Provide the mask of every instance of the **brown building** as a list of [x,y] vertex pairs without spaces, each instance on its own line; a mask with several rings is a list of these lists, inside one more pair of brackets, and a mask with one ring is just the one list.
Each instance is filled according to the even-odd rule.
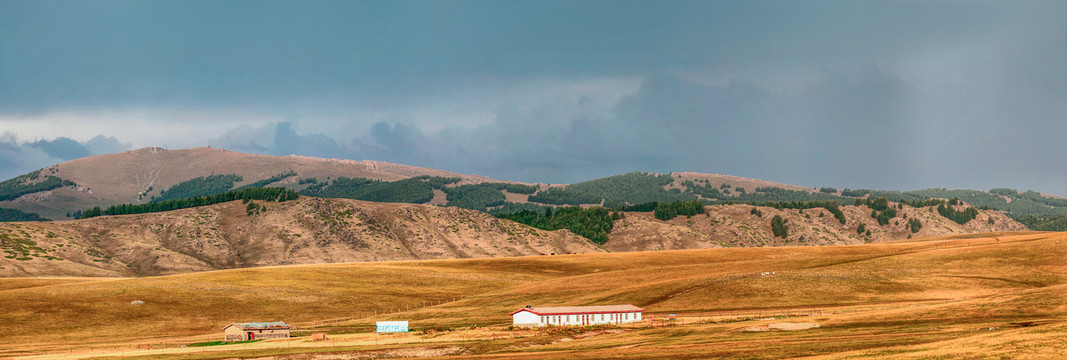
[[285,323],[280,321],[276,322],[260,322],[232,323],[223,328],[225,337],[225,341],[229,342],[253,340],[266,339],[289,338],[291,327]]

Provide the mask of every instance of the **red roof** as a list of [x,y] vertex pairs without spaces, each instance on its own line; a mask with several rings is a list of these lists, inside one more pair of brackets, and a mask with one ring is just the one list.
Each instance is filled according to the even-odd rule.
[[644,309],[628,304],[626,305],[612,305],[590,306],[545,307],[537,307],[523,308],[515,311],[510,314],[511,315],[524,311],[528,311],[534,314],[541,315],[565,315],[588,314],[623,313],[639,312],[643,312]]

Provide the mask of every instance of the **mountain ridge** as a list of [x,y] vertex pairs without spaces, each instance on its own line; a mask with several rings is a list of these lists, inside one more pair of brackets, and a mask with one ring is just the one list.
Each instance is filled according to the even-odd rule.
[[[158,147],[146,147],[113,154],[97,155],[56,164],[30,174],[40,173],[73,183],[64,186],[33,192],[0,202],[0,208],[13,209],[36,214],[49,219],[71,219],[71,213],[97,206],[102,207],[129,203],[134,204],[147,202],[168,188],[198,177],[231,174],[242,177],[233,186],[238,187],[267,179],[289,171],[295,172],[296,176],[283,179],[271,184],[297,189],[307,184],[298,184],[300,180],[315,179],[319,181],[341,177],[388,181],[395,181],[420,176],[459,178],[455,186],[489,183],[504,183],[529,185],[544,189],[565,188],[573,184],[528,183],[494,179],[488,177],[371,160],[328,159],[296,155],[284,156],[249,154],[211,147],[170,150]],[[811,191],[810,188],[723,175],[688,173],[684,173],[687,179],[698,175],[707,179],[720,179],[717,184],[737,183]],[[526,201],[524,196],[511,196],[509,200]],[[437,198],[426,203],[446,203],[444,199]]]

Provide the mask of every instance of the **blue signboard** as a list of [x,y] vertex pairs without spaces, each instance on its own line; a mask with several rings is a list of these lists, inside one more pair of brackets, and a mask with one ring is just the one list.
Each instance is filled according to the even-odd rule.
[[408,321],[379,321],[376,323],[377,327],[376,332],[382,333],[399,332],[408,332],[409,330]]

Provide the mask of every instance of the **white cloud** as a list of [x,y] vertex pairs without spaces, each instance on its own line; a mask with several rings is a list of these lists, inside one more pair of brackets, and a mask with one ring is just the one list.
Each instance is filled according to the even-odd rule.
[[207,144],[207,140],[242,124],[262,124],[272,120],[246,111],[230,110],[139,109],[104,111],[64,111],[22,115],[0,114],[0,127],[16,135],[22,139],[50,139],[58,137],[65,137],[85,142],[100,134],[112,136],[135,147],[156,146],[179,148],[202,146]]

